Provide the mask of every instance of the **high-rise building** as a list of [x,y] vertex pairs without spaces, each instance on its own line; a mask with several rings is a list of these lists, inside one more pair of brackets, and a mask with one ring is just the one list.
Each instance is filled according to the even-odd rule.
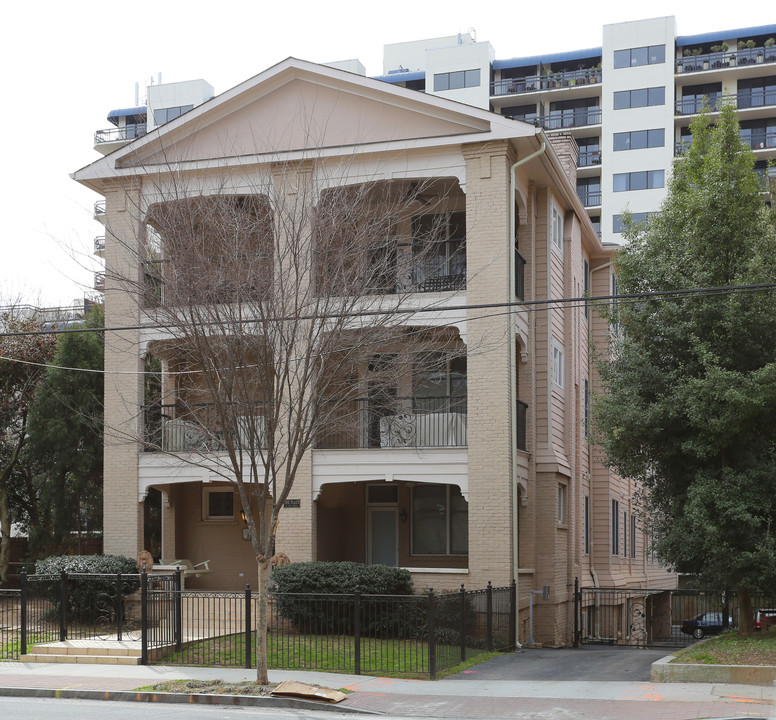
[[469,34],[385,46],[382,80],[477,106],[539,125],[550,135],[557,132],[571,133],[578,145],[577,191],[604,242],[621,242],[621,215],[626,208],[636,220],[658,209],[665,194],[673,159],[690,140],[689,123],[706,106],[713,114],[723,101],[733,102],[738,109],[742,136],[754,150],[758,171],[765,175],[768,161],[776,158],[776,24],[724,30],[696,35],[678,36],[674,16],[605,25],[601,46],[498,60],[489,42],[478,42]]

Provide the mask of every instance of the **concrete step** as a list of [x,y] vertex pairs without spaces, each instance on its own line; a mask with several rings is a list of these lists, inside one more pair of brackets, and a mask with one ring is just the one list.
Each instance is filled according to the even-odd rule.
[[72,654],[33,653],[20,656],[20,661],[24,663],[67,663],[90,664],[131,665],[139,665],[141,660],[140,656],[117,655],[99,655],[93,654],[85,655]]
[[66,640],[68,641],[42,644],[28,647],[28,653],[20,658],[23,662],[78,663],[135,665],[140,664],[141,651],[139,642],[101,641],[77,640]]

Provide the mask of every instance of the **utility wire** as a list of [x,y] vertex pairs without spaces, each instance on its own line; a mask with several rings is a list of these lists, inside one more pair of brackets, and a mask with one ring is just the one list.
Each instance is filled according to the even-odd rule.
[[623,301],[680,297],[698,295],[705,296],[728,294],[738,292],[753,292],[776,289],[776,283],[759,283],[755,284],[681,289],[622,294],[540,299],[541,300],[451,305],[439,305],[416,308],[397,308],[355,311],[339,313],[334,312],[273,318],[227,318],[208,321],[189,322],[184,320],[173,323],[154,323],[96,328],[88,327],[61,328],[45,330],[0,332],[0,337],[21,337],[93,332],[121,332],[141,330],[166,330],[180,325],[197,326],[256,324],[279,322],[369,317],[393,315],[415,315],[466,310],[481,310],[503,308],[515,308],[518,312],[542,306],[599,304],[608,301]]
[[[609,301],[616,301],[618,305],[665,299],[681,299],[688,296],[713,296],[729,294],[736,292],[755,292],[776,289],[776,282],[736,286],[726,286],[624,294],[567,298],[554,298],[542,300],[448,306],[429,308],[390,310],[297,317],[293,320],[370,316],[394,314],[407,314],[476,309],[506,309],[505,312],[487,313],[465,319],[469,322],[513,314],[515,307],[518,312],[535,312],[543,310],[541,306],[561,305],[580,308]],[[169,329],[170,325],[152,325],[124,326],[108,328],[79,327],[40,331],[2,332],[0,337],[18,337],[85,332],[116,332],[149,329]],[[67,371],[73,371],[109,375],[126,375],[139,376],[160,374],[158,370],[143,371],[111,370],[70,367],[24,360],[0,355],[0,361]],[[263,322],[252,319],[236,319],[186,324],[199,326]],[[200,374],[206,370],[196,369],[166,372],[165,374],[177,376]],[[241,365],[238,369],[248,369],[258,364]],[[437,327],[448,327],[456,324],[452,322]],[[302,358],[292,358],[289,362],[296,362]]]

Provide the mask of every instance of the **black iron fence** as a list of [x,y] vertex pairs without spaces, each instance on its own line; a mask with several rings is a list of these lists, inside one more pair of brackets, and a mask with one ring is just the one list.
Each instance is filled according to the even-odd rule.
[[[334,671],[358,674],[398,674],[430,677],[465,660],[473,654],[487,650],[509,650],[515,647],[515,583],[506,587],[467,591],[462,587],[459,592],[404,596],[369,595],[358,592],[336,595],[271,593],[268,623],[268,664],[270,668]],[[157,656],[157,662],[168,664],[252,667],[255,663],[255,640],[254,623],[257,616],[259,597],[248,588],[243,592],[180,592],[184,640],[176,647],[171,646]]]
[[[647,588],[613,588],[577,587],[575,594],[574,615],[574,645],[591,644],[605,644],[644,647],[685,647],[705,636],[737,629],[741,621],[739,602],[736,592],[723,593],[703,590]],[[752,597],[754,609],[776,607],[774,599],[763,597]]]
[[180,573],[164,575],[120,574],[111,575],[72,573],[63,571],[59,574],[21,575],[20,589],[0,591],[0,659],[17,659],[33,645],[71,640],[94,640],[138,641],[141,646],[141,656],[146,662],[151,649],[180,643],[181,635],[180,590]]

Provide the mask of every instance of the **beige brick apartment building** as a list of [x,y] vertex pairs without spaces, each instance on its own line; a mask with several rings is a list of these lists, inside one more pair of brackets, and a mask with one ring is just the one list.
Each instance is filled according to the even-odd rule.
[[[550,586],[550,601],[535,600],[535,639],[552,645],[571,641],[573,578],[585,585],[629,587],[667,586],[674,583],[645,553],[645,533],[635,517],[633,483],[611,475],[586,437],[590,396],[597,385],[590,347],[605,348],[610,327],[584,302],[544,302],[557,299],[609,294],[613,286],[612,248],[603,246],[576,192],[576,143],[568,136],[549,142],[541,129],[490,112],[328,67],[289,59],[117,149],[75,173],[74,178],[105,197],[106,327],[130,328],[106,335],[105,553],[134,554],[160,536],[160,558],[208,561],[212,571],[190,581],[192,587],[236,589],[255,581],[256,566],[234,489],[212,470],[223,448],[212,442],[204,454],[201,436],[213,437],[202,392],[188,382],[173,341],[158,324],[143,295],[150,263],[143,262],[156,206],[170,202],[171,188],[179,183],[186,198],[228,193],[243,197],[268,178],[274,192],[293,197],[302,174],[321,177],[317,186],[344,184],[339,172],[374,186],[445,188],[393,234],[398,277],[403,256],[411,265],[419,227],[433,220],[442,252],[420,277],[413,267],[404,286],[408,301],[425,310],[424,329],[445,335],[444,347],[458,350],[431,373],[415,368],[378,402],[369,393],[368,367],[353,381],[365,384],[357,415],[364,427],[319,438],[304,459],[278,529],[278,548],[293,560],[342,560],[399,565],[410,569],[417,589],[475,588],[518,581],[520,640],[527,639],[528,592]],[[149,399],[148,369],[152,355],[161,364],[159,399]],[[162,235],[155,261],[163,279],[175,269]],[[389,408],[400,396],[411,399],[402,414]]]

